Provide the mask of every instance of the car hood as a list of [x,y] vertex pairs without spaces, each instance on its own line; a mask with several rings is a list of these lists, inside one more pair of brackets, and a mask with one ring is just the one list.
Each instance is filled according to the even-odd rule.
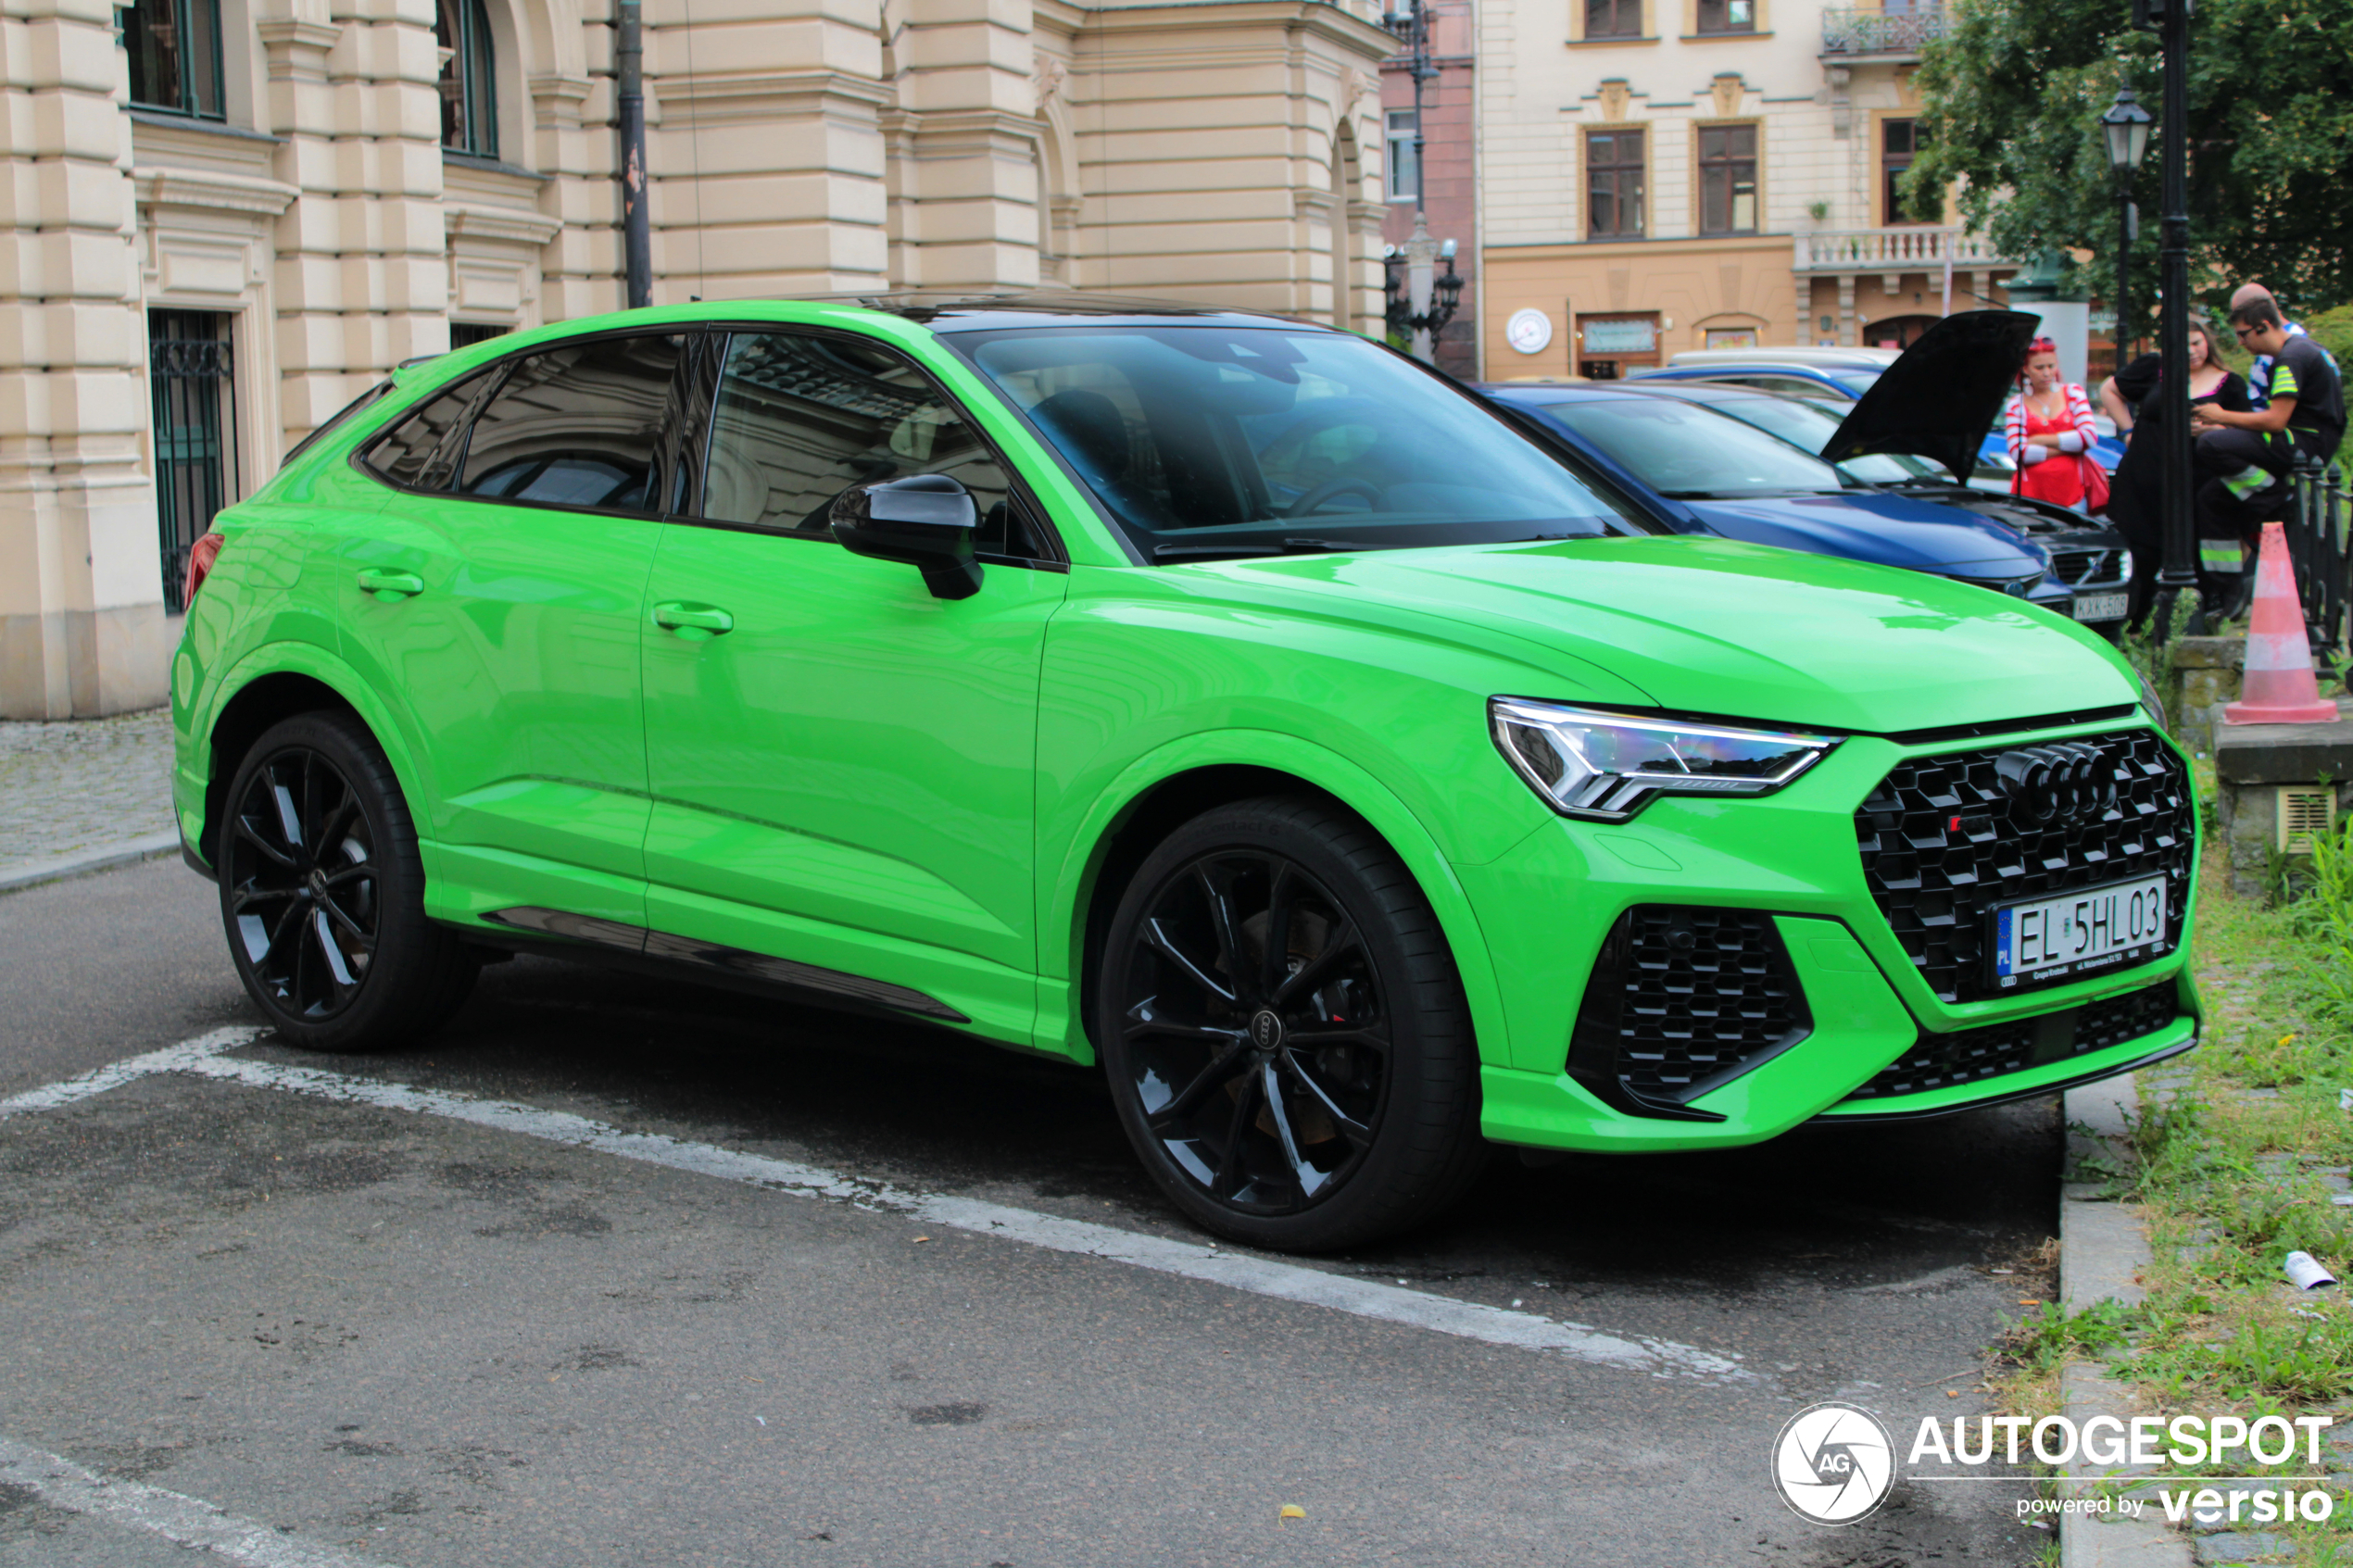
[[1965,483],[1973,470],[1986,432],[2001,413],[2040,321],[2037,316],[2014,311],[1980,309],[1944,317],[1932,325],[1863,394],[1819,455],[1832,463],[1869,453],[1906,453],[1937,461]]
[[[1877,734],[2010,720],[2136,702],[2136,684],[2105,643],[2043,609],[1943,578],[1738,542],[1683,536],[1403,550],[1202,563],[1156,570],[1194,578],[1198,592],[1306,605],[1284,589],[1312,589],[1316,610],[1394,631],[1421,616],[1498,635],[1496,649],[1559,675],[1573,692],[1589,692],[1598,668],[1669,710]],[[1546,697],[1539,673],[1532,688],[1514,695]]]
[[2014,530],[1952,505],[1942,505],[1894,493],[1859,491],[1832,495],[1687,501],[1685,505],[1714,531],[1732,538],[1932,572],[1981,579],[2013,579],[2038,575],[2047,567],[2047,558]]

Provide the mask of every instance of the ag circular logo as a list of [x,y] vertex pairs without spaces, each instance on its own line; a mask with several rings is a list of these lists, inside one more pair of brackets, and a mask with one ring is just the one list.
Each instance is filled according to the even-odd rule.
[[1886,1429],[1875,1416],[1857,1407],[1835,1401],[1816,1404],[1797,1413],[1783,1426],[1774,1443],[1771,1458],[1776,1486],[1785,1503],[1801,1517],[1819,1525],[1843,1525],[1859,1522],[1880,1508],[1891,1489],[1894,1474],[1894,1444]]

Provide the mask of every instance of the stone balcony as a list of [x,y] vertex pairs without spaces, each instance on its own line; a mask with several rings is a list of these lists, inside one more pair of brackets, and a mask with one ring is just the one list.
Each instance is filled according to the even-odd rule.
[[1981,270],[2019,265],[1997,253],[1983,237],[1955,228],[1928,225],[1906,225],[1873,229],[1830,231],[1798,234],[1794,239],[1793,270],[1798,274],[1873,273],[1894,274],[1944,270],[1948,264],[1957,270]]
[[1894,60],[1916,59],[1924,44],[1945,34],[1949,14],[1941,6],[1925,6],[1907,10],[1893,11],[1855,7],[1827,8],[1821,12],[1822,57],[1848,60]]

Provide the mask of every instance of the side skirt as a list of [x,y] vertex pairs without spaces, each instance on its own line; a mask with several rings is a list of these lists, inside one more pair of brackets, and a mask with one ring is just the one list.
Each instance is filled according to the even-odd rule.
[[[526,905],[493,911],[482,918],[518,935],[497,944],[566,958],[605,962],[644,972],[676,975],[736,989],[840,1010],[882,1016],[912,1015],[944,1023],[970,1023],[968,1015],[918,990],[769,955],[599,918]],[[452,926],[475,943],[483,939],[481,928]]]

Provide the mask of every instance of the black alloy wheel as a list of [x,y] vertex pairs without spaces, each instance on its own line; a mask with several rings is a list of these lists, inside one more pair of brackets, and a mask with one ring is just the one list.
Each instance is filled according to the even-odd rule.
[[1268,799],[1217,809],[1177,831],[1141,868],[1112,924],[1102,969],[1098,1027],[1114,1092],[1131,1139],[1165,1191],[1201,1223],[1243,1240],[1304,1249],[1333,1247],[1405,1227],[1451,1199],[1477,1169],[1475,1067],[1466,1010],[1434,920],[1405,871],[1365,825],[1316,801]]
[[324,1022],[347,1010],[358,997],[377,950],[383,886],[371,830],[352,784],[328,759],[308,746],[288,746],[270,756],[249,773],[230,821],[226,872],[232,935],[277,1009],[305,1021]]
[[423,879],[413,827],[389,765],[365,728],[345,714],[309,713],[283,721],[263,735],[246,755],[231,784],[214,860],[229,945],[248,993],[289,1043],[323,1050],[369,1050],[401,1044],[438,1022],[462,1001],[479,968],[479,957],[423,917]]

